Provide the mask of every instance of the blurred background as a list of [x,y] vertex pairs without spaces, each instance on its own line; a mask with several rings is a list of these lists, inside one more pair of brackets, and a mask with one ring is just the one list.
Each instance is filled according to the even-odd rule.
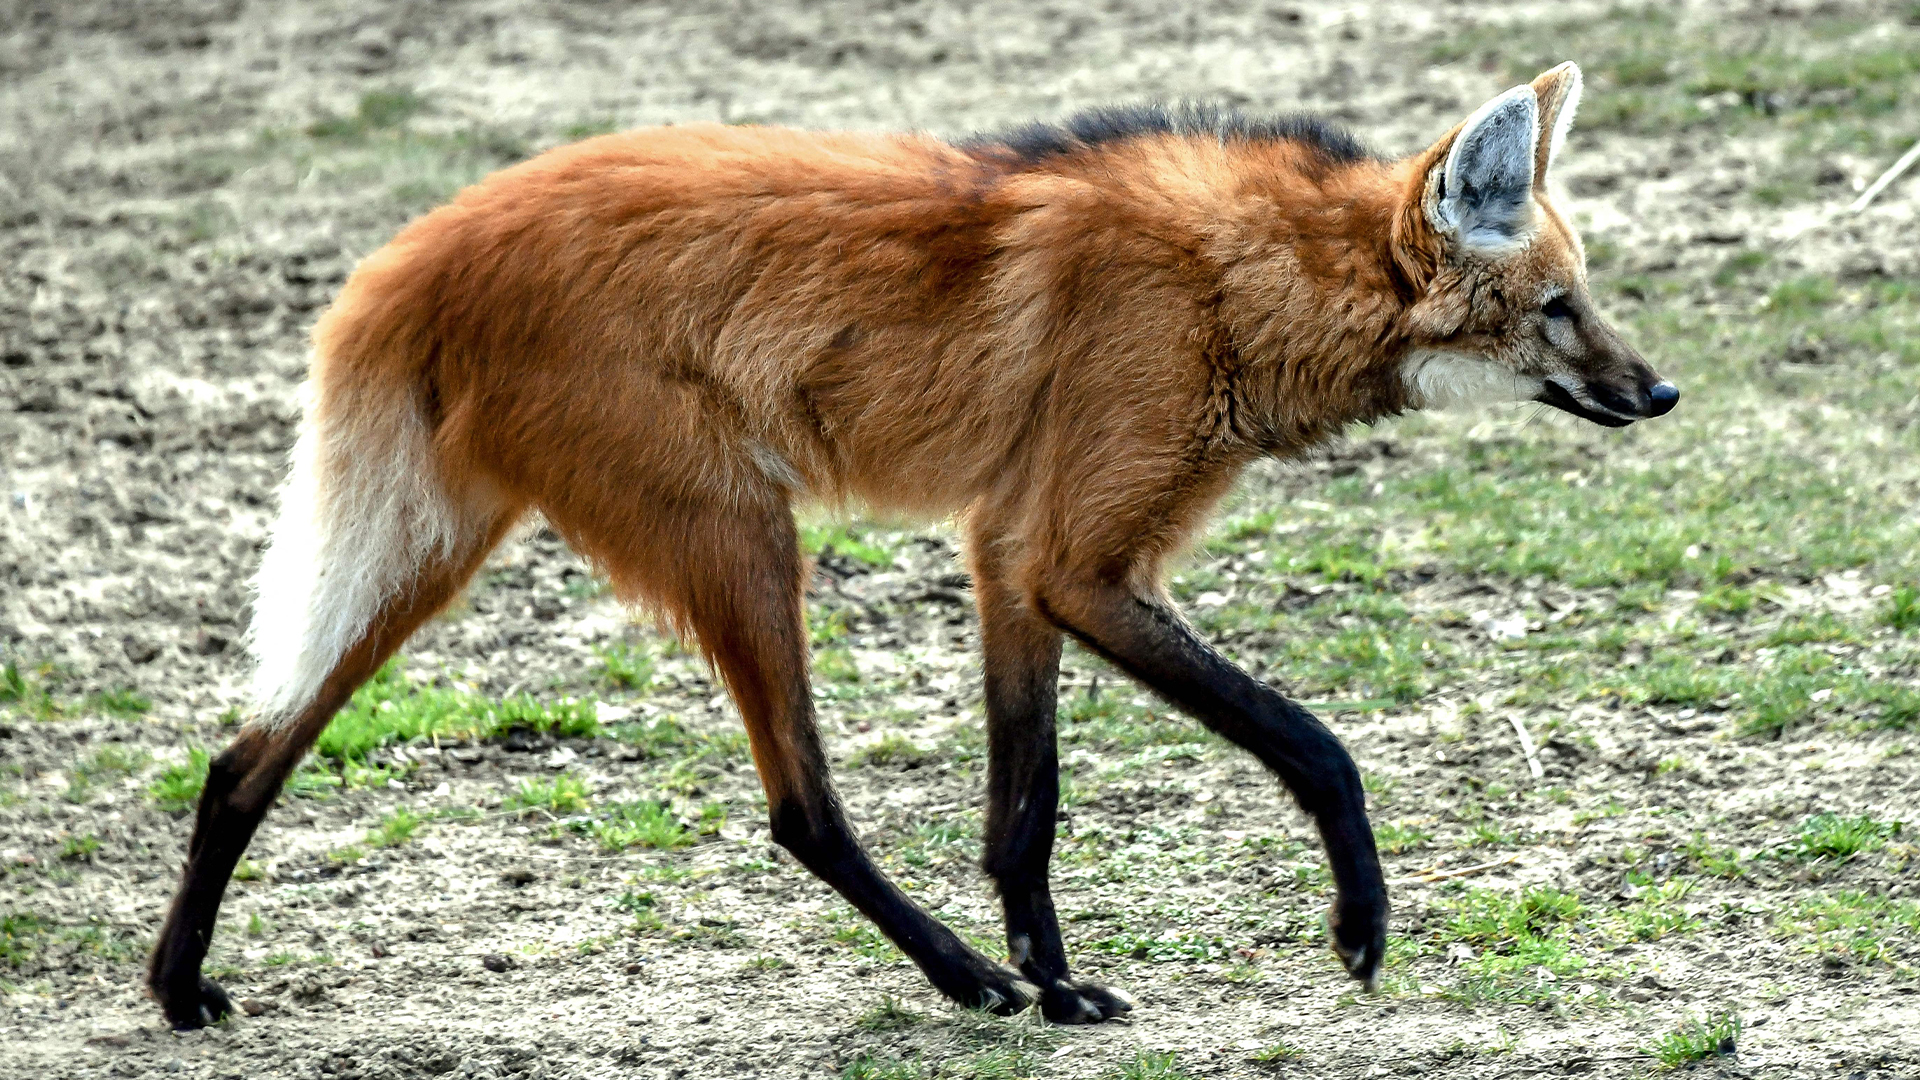
[[[1920,1072],[1920,911],[1911,888],[1919,704],[1920,168],[1854,204],[1920,136],[1920,5],[1906,2],[1638,3],[157,3],[0,4],[0,1040],[0,1076],[623,1076],[1068,1077],[1637,1075],[1698,1062],[1729,1075],[1890,1077]],[[1068,655],[1060,719],[1068,782],[1055,885],[1076,967],[1140,1000],[1131,1023],[1071,1031],[953,1011],[847,906],[768,843],[761,799],[731,707],[699,661],[622,610],[555,536],[533,527],[345,713],[265,825],[231,891],[209,969],[250,1006],[231,1026],[176,1039],[139,992],[141,961],[171,890],[206,762],[241,719],[247,591],[293,434],[307,329],[355,264],[407,221],[492,170],[597,132],[691,121],[973,134],[1102,104],[1185,98],[1335,118],[1387,155],[1420,150],[1489,96],[1566,58],[1583,65],[1587,93],[1554,183],[1584,236],[1597,301],[1685,399],[1666,419],[1610,432],[1529,405],[1360,428],[1318,461],[1256,469],[1173,582],[1194,621],[1242,665],[1319,707],[1361,761],[1397,906],[1385,993],[1358,997],[1324,948],[1325,872],[1311,831],[1259,767],[1081,653]],[[888,873],[985,947],[999,949],[996,905],[976,867],[984,748],[971,600],[948,525],[808,518],[817,695],[845,797]]]

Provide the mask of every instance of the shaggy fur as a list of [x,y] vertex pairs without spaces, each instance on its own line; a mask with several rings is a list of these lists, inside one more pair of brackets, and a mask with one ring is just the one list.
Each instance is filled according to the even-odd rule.
[[[1011,1009],[1033,999],[1056,1021],[1102,1020],[1128,1008],[1120,994],[1069,978],[1046,878],[1058,790],[1052,725],[1061,640],[1069,634],[1270,765],[1319,825],[1339,894],[1330,917],[1334,947],[1356,978],[1373,979],[1385,946],[1386,898],[1356,769],[1324,725],[1201,643],[1163,595],[1160,572],[1250,460],[1303,455],[1342,429],[1447,396],[1527,394],[1608,424],[1665,411],[1674,396],[1590,309],[1577,237],[1545,196],[1544,174],[1578,90],[1568,64],[1504,96],[1419,156],[1385,162],[1329,126],[1295,120],[1261,123],[1196,109],[1106,112],[954,146],[929,137],[690,125],[593,138],[497,173],[411,225],[356,270],[316,329],[309,409],[260,585],[254,632],[261,710],[211,768],[183,884],[155,954],[149,982],[173,1023],[192,1027],[226,1010],[225,993],[197,974],[227,878],[282,781],[355,688],[457,591],[515,519],[536,508],[633,603],[658,611],[702,646],[738,704],[771,808],[773,837],[882,927],[942,991],[965,1003]],[[888,883],[862,851],[834,798],[813,716],[793,504],[800,499],[965,520],[982,627],[990,751],[986,866],[1001,890],[1013,968],[980,955]]]

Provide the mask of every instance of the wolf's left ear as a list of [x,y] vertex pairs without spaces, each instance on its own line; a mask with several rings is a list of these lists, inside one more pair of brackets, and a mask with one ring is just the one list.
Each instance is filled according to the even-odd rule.
[[1544,190],[1548,170],[1564,142],[1575,115],[1582,92],[1582,74],[1575,62],[1567,61],[1536,77],[1530,85],[1537,98],[1538,118],[1538,137],[1535,155],[1534,182],[1537,189]]
[[1455,132],[1429,152],[1437,154],[1444,146],[1445,156],[1431,167],[1425,193],[1427,216],[1434,228],[1467,250],[1495,255],[1524,241],[1533,221],[1533,193],[1539,137],[1539,96],[1532,85],[1518,85],[1481,106]]

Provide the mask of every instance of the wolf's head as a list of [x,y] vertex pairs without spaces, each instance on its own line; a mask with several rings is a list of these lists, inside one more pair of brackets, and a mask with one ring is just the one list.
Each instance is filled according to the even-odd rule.
[[1420,289],[1405,321],[1410,347],[1401,369],[1412,403],[1423,408],[1467,400],[1533,400],[1610,427],[1665,414],[1678,400],[1678,388],[1658,375],[1596,311],[1586,284],[1584,249],[1573,227],[1549,200],[1545,178],[1570,126],[1582,91],[1580,70],[1570,61],[1492,99],[1410,163],[1408,202],[1397,231],[1395,254]]

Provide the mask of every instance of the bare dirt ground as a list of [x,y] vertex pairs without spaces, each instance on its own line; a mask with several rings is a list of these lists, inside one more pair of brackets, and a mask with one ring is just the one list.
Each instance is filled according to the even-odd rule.
[[[1674,1065],[1732,1077],[1920,1077],[1920,915],[1911,874],[1920,787],[1915,415],[1920,412],[1920,177],[1906,177],[1859,217],[1830,217],[1920,134],[1920,10],[1907,3],[1550,4],[1114,3],[170,3],[0,2],[0,841],[0,1077],[587,1077],[1642,1076]],[[837,898],[771,845],[730,705],[701,666],[617,608],[560,542],[538,529],[502,550],[462,603],[418,638],[372,719],[439,704],[479,716],[501,700],[584,718],[565,736],[502,724],[319,758],[266,823],[229,895],[209,967],[249,1009],[222,1027],[175,1036],[140,990],[141,965],[183,858],[195,749],[219,748],[239,714],[247,592],[292,434],[306,329],[354,264],[413,216],[489,170],[590,132],[686,120],[968,133],[1099,103],[1185,97],[1337,117],[1385,152],[1412,152],[1521,75],[1570,56],[1587,66],[1590,94],[1559,179],[1587,235],[1597,295],[1687,399],[1662,425],[1606,433],[1531,410],[1406,420],[1359,433],[1319,462],[1254,474],[1174,586],[1199,623],[1249,668],[1325,708],[1366,772],[1396,900],[1386,988],[1358,995],[1323,944],[1328,882],[1310,830],[1261,769],[1078,654],[1064,677],[1063,755],[1071,775],[1055,882],[1076,968],[1137,998],[1130,1021],[1074,1030],[955,1011]],[[998,940],[994,901],[975,866],[984,767],[973,621],[946,527],[813,527],[820,709],[850,810],[886,867],[925,903],[984,944]]]

